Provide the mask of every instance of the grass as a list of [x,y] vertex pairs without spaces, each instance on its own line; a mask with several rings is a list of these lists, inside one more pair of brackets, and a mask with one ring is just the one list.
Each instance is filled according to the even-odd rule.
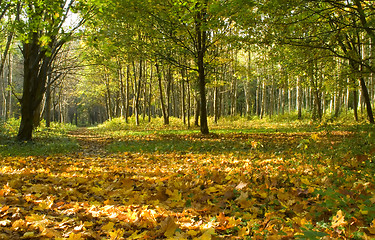
[[[152,123],[146,122],[141,122],[140,126],[134,126],[134,119],[130,119],[129,123],[125,123],[124,119],[118,118],[104,123],[91,129],[104,136],[109,136],[115,139],[108,147],[108,151],[113,152],[142,152],[149,153],[156,152],[201,153],[206,152],[215,153],[226,152],[224,153],[232,152],[236,154],[243,154],[255,150],[265,152],[271,151],[276,154],[287,151],[292,151],[299,148],[304,148],[304,151],[312,151],[316,150],[316,145],[321,144],[320,138],[326,139],[327,145],[331,138],[331,142],[340,143],[340,146],[335,147],[335,151],[349,152],[359,152],[364,150],[368,151],[369,146],[373,143],[374,130],[374,126],[368,124],[351,122],[347,120],[335,122],[317,122],[296,120],[285,117],[284,120],[272,121],[269,119],[256,119],[250,120],[238,116],[219,119],[218,123],[214,123],[212,118],[209,118],[210,133],[207,137],[201,135],[198,127],[187,128],[180,119],[171,118],[171,124],[167,126],[163,125],[161,118],[157,119],[152,119]],[[274,138],[282,140],[284,144],[275,144],[273,140]],[[330,149],[322,149],[323,152],[329,152]]]
[[15,140],[16,135],[19,124],[19,120],[15,119],[10,119],[10,120],[1,124],[0,131],[0,156],[15,156],[48,156],[58,154],[63,154],[78,150],[79,146],[75,140],[67,136],[68,132],[75,129],[77,127],[67,124],[52,123],[50,128],[46,128],[43,121],[34,133],[34,137],[33,141],[20,143]]

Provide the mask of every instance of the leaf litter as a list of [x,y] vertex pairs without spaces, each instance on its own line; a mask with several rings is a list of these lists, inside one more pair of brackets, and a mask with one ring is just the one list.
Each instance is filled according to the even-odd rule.
[[[303,134],[245,134],[237,133],[205,136],[193,135],[164,137],[172,141],[186,140],[187,149],[190,142],[206,144],[209,140],[213,146],[210,152],[194,151],[195,144],[190,146],[192,151],[141,151],[144,146],[140,145],[140,151],[109,153],[104,149],[115,139],[96,135],[81,129],[74,135],[79,141],[83,151],[53,156],[3,157],[0,168],[0,239],[213,239],[370,239],[375,237],[375,204],[373,151],[358,154],[337,150],[343,136],[355,138],[349,133],[333,133],[328,137],[321,133]],[[162,136],[152,135],[144,136],[130,136],[119,141],[154,141]],[[232,151],[221,151],[223,141],[226,147],[232,147]]]

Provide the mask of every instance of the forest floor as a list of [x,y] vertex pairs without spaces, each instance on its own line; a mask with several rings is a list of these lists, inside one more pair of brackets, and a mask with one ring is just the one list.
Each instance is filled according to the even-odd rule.
[[375,147],[372,132],[343,129],[313,129],[309,131],[255,132],[237,131],[219,132],[205,136],[197,133],[181,134],[176,133],[142,132],[135,134],[112,135],[85,128],[80,128],[70,133],[69,138],[76,140],[80,147],[68,153],[27,156],[1,156],[0,175],[0,239],[204,239],[371,239],[375,237],[375,187],[374,183],[375,169]]

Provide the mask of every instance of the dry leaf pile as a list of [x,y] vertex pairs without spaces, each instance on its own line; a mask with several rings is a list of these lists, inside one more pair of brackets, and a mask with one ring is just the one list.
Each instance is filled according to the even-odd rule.
[[[79,138],[83,151],[67,155],[36,157],[6,157],[1,160],[0,171],[0,239],[155,239],[333,239],[357,239],[375,237],[375,200],[373,169],[369,168],[374,155],[370,152],[359,155],[349,154],[343,155],[337,154],[325,155],[319,151],[326,148],[334,148],[342,137],[339,133],[328,138],[317,134],[306,137],[322,149],[311,149],[304,135],[253,135],[247,134],[213,135],[203,138],[215,144],[229,140],[246,144],[242,151],[201,153],[172,151],[168,152],[126,152],[111,154],[104,152],[104,146],[113,140],[95,136],[81,130]],[[290,147],[279,152],[261,150],[267,144],[273,147],[281,145]],[[128,137],[135,141],[141,140],[152,141],[156,136],[141,137]],[[199,136],[187,136],[193,141],[203,141]]]

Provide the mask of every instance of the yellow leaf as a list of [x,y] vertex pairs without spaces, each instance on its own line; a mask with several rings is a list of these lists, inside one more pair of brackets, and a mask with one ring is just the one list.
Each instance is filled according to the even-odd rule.
[[166,232],[165,230],[164,234],[167,238],[171,238],[174,234],[176,230],[178,227],[178,225],[177,225],[172,217],[169,217],[165,220],[167,221],[166,224]]
[[85,221],[83,225],[86,227],[91,227],[95,224],[94,223],[89,221]]
[[304,177],[302,179],[301,177],[301,182],[306,185],[310,185],[310,183],[308,179]]
[[58,232],[55,230],[46,228],[42,230],[41,236],[43,236],[48,238],[52,238],[56,237],[55,238],[59,236],[61,237],[59,232]]
[[101,227],[103,228],[100,228],[105,231],[111,231],[113,229],[114,225],[114,223],[113,222],[109,222],[105,225]]
[[313,139],[315,141],[319,140],[319,135],[316,133],[315,133],[311,135],[311,139]]
[[194,240],[211,240],[213,234],[215,234],[215,230],[214,228],[210,228],[204,232],[199,238],[194,238]]
[[332,222],[332,226],[330,227],[335,228],[341,226],[343,226],[347,224],[347,222],[345,220],[345,216],[344,216],[342,211],[340,209],[334,217],[333,215]]
[[213,186],[211,187],[210,187],[205,190],[207,192],[205,193],[211,194],[209,193],[214,193],[220,191],[220,190]]
[[198,235],[199,232],[194,230],[191,230],[187,231],[187,234],[190,236],[194,236]]
[[111,232],[109,232],[110,238],[112,240],[119,239],[123,236],[124,232],[124,230],[122,229],[117,229],[119,230],[115,230]]
[[170,200],[181,201],[182,197],[182,194],[176,189],[172,192],[171,190],[167,189],[166,192],[166,194],[170,196],[169,200],[170,198]]
[[140,234],[137,233],[140,231],[137,231],[135,232],[130,236],[126,239],[130,239],[129,240],[135,239],[139,239],[144,237],[145,235],[146,237],[147,231],[145,231]]
[[239,237],[243,237],[248,235],[249,233],[249,231],[247,227],[243,227],[239,229],[238,234]]
[[34,237],[34,232],[25,232],[23,236],[25,238],[30,238]]
[[82,234],[80,233],[74,233],[72,232],[69,236],[68,240],[84,240],[84,238],[82,238]]

